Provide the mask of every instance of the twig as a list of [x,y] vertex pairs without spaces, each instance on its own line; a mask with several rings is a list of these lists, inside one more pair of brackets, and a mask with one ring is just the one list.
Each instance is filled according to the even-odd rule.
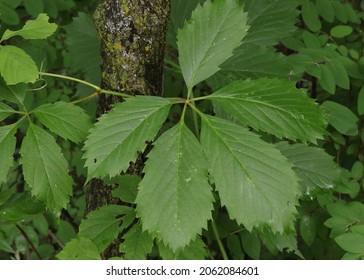
[[41,256],[35,247],[33,243],[30,239],[25,231],[17,224],[16,225],[16,226],[20,232],[27,241],[31,247],[34,252],[41,261],[42,259],[42,257]]

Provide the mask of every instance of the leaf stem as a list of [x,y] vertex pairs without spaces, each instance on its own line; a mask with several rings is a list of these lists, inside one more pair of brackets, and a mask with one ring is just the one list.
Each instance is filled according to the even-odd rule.
[[225,249],[221,241],[217,227],[215,221],[211,221],[211,225],[216,239],[221,253],[224,260],[228,260],[228,257]]
[[48,76],[63,79],[69,80],[83,84],[84,84],[95,89],[97,92],[102,93],[118,96],[126,98],[132,97],[132,95],[127,94],[109,90],[103,89],[96,85],[77,78],[72,77],[64,75],[57,74],[44,72],[39,72],[39,75],[44,76]]
[[[198,118],[196,110],[192,110],[193,119],[195,131],[196,135],[199,140],[200,137],[200,133],[199,129]],[[193,94],[191,91],[191,99],[189,103],[191,105],[195,108],[196,108],[194,99],[193,98]]]
[[16,226],[20,232],[27,241],[32,249],[36,255],[37,255],[38,259],[42,260],[42,258],[38,251],[35,247],[33,243],[28,236],[26,232],[22,229],[20,225],[16,224]]

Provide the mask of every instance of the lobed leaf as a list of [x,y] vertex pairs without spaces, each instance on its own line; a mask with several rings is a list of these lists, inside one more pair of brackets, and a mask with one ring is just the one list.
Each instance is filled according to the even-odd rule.
[[13,154],[15,149],[16,143],[16,139],[14,135],[16,131],[16,125],[12,125],[1,126],[0,129],[0,152],[1,156],[0,165],[0,184],[6,181],[6,179],[8,172],[10,168],[13,164]]
[[178,41],[179,60],[183,76],[188,88],[192,88],[195,85],[211,76],[220,70],[219,66],[231,56],[234,49],[240,45],[242,40],[246,34],[248,29],[247,22],[247,14],[243,12],[243,6],[239,4],[237,0],[217,0],[213,2],[207,0],[202,7],[199,4],[192,14],[191,18],[178,33],[177,37]]
[[37,18],[34,20],[28,20],[22,29],[14,31],[8,30],[10,29],[5,30],[5,31],[0,41],[6,40],[14,36],[20,36],[24,38],[25,39],[44,39],[50,36],[56,31],[57,27],[57,25],[53,23],[48,23],[49,17],[45,14],[39,14]]
[[201,142],[210,163],[210,173],[220,197],[222,205],[226,206],[230,217],[246,227],[249,231],[254,227],[258,227],[265,224],[271,227],[274,232],[282,232],[287,226],[291,227],[296,211],[295,206],[297,202],[298,186],[297,179],[289,163],[274,146],[263,141],[256,135],[245,128],[225,120],[205,115],[202,119]]
[[0,46],[0,73],[3,78],[8,85],[11,85],[23,82],[35,82],[38,77],[38,70],[36,65],[32,58],[21,49],[17,47],[9,45],[4,46]]
[[52,131],[65,139],[68,139],[76,143],[78,143],[82,141],[86,138],[88,131],[92,125],[90,116],[81,108],[75,105],[61,101],[51,104],[44,104],[36,108],[33,112],[37,117],[41,123],[47,127]]
[[294,140],[298,139],[304,141],[308,141],[315,142],[316,138],[321,138],[325,131],[325,121],[320,109],[302,90],[298,90],[293,82],[275,79],[266,79],[265,78],[252,81],[237,81],[219,90],[206,98],[212,100],[213,103],[223,108],[227,112],[238,119],[243,123],[252,127],[257,130],[262,130],[278,137],[285,137]]
[[23,168],[24,179],[29,185],[34,196],[45,203],[47,208],[57,216],[60,214],[61,209],[66,206],[72,193],[72,188],[73,180],[68,174],[68,164],[55,140],[51,135],[41,128],[31,123],[30,124],[27,133],[23,141],[20,152],[22,156],[21,161]]
[[146,140],[150,141],[154,139],[167,116],[172,103],[160,97],[140,96],[136,96],[122,103],[118,104],[108,113],[100,117],[96,125],[92,128],[83,148],[85,151],[84,157],[86,160],[85,165],[88,169],[88,179],[96,177],[102,178],[108,176],[113,177],[123,171],[127,170],[130,162],[136,160],[139,151],[143,151],[146,146]]
[[196,138],[183,122],[180,123],[166,132],[155,142],[155,146],[148,156],[145,169],[145,175],[140,185],[139,191],[136,199],[137,207],[137,215],[141,217],[143,229],[148,231],[159,238],[175,252],[187,246],[196,236],[196,234],[201,233],[201,229],[207,227],[207,221],[211,216],[213,198],[210,186],[207,179],[207,162],[200,145]]
[[163,260],[204,260],[206,256],[206,247],[204,243],[200,237],[197,237],[195,240],[191,241],[191,243],[186,247],[179,251],[175,252],[171,249],[163,244],[163,242],[159,242],[158,244],[158,248],[160,255],[161,256]]

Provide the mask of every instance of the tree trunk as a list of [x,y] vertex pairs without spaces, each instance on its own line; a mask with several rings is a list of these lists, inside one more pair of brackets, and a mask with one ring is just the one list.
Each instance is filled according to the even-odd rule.
[[[103,60],[102,69],[102,88],[110,90],[132,94],[151,95],[162,95],[163,89],[163,59],[166,34],[170,8],[170,0],[102,0],[94,14],[94,20],[96,28],[101,38],[101,52]],[[101,206],[118,203],[111,195],[112,186],[105,185],[101,180],[92,180],[86,195],[86,201],[87,213]],[[123,102],[120,97],[109,95],[100,95],[98,109],[99,116],[108,111],[114,103]],[[135,160],[128,170],[128,174],[141,174],[146,151]],[[108,258],[119,255],[119,242],[115,241],[103,254],[103,258]]]

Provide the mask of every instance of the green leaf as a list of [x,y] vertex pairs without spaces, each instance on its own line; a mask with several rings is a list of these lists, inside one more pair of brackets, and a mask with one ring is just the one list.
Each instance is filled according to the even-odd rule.
[[139,190],[136,201],[137,205],[137,214],[142,220],[143,229],[155,235],[167,245],[172,248],[174,252],[187,246],[191,240],[195,238],[197,233],[201,233],[201,229],[207,227],[207,220],[211,218],[211,214],[213,198],[210,185],[207,180],[207,162],[200,145],[196,138],[183,122],[180,123],[163,134],[155,143],[153,150],[149,153],[147,162],[144,170],[145,176],[140,184]]
[[66,245],[60,253],[58,253],[56,257],[61,260],[101,260],[98,250],[96,246],[90,239],[83,237],[76,237],[78,238],[72,240],[68,243]]
[[275,45],[282,39],[288,35],[297,28],[295,26],[297,19],[298,12],[296,8],[298,5],[296,1],[268,0],[245,0],[245,8],[248,12],[248,24],[250,27],[246,36],[243,41],[243,45],[252,44],[266,47]]
[[0,184],[6,181],[6,179],[8,172],[10,168],[13,164],[13,155],[15,148],[16,143],[16,139],[14,135],[16,131],[16,126],[14,123],[13,125],[1,126],[0,129],[0,152],[1,156],[0,165]]
[[338,25],[331,28],[330,33],[331,36],[338,38],[343,38],[349,35],[353,32],[353,30],[352,26],[348,25]]
[[18,105],[23,105],[24,98],[25,98],[26,89],[26,84],[22,83],[20,83],[16,85],[12,85],[10,86],[6,84],[4,80],[0,77],[0,90],[1,94],[0,99],[3,99],[12,103],[14,103]]
[[334,9],[330,0],[317,0],[316,3],[316,8],[320,16],[326,21],[331,23],[333,22],[335,17],[335,13]]
[[14,254],[15,253],[13,249],[6,238],[5,237],[3,233],[1,231],[0,233],[0,251],[3,251]]
[[120,251],[124,253],[124,259],[131,260],[146,260],[146,255],[152,251],[153,243],[153,239],[147,232],[142,230],[142,226],[139,224],[135,224],[123,237],[124,241],[120,246]]
[[229,252],[234,260],[243,260],[245,257],[244,251],[243,251],[240,239],[236,234],[231,234],[233,235],[228,235],[226,241]]
[[135,200],[137,195],[138,190],[138,186],[141,180],[141,177],[136,175],[130,175],[126,174],[121,176],[113,178],[114,179],[110,180],[113,184],[117,184],[120,186],[112,191],[113,196],[118,198],[122,201],[130,203],[134,203]]
[[332,74],[337,85],[344,89],[350,89],[350,80],[347,72],[344,66],[340,61],[336,59],[337,60],[332,60],[332,61],[326,64],[329,70]]
[[0,12],[1,10],[0,16],[0,20],[7,24],[12,25],[16,25],[19,23],[20,19],[18,14],[17,11],[7,3],[4,3],[0,2]]
[[305,1],[302,5],[302,16],[303,20],[306,25],[312,32],[316,32],[320,30],[321,28],[321,24],[318,13],[315,6],[313,2],[309,1]]
[[282,234],[277,233],[273,233],[272,231],[265,229],[264,230],[259,232],[260,237],[262,241],[267,248],[271,253],[276,255],[278,251],[284,252],[283,251],[283,250],[287,250],[289,252],[293,252],[298,256],[303,259],[305,259],[304,258],[300,252],[297,247],[297,238],[296,233],[297,232],[293,231],[286,232]]
[[327,205],[327,209],[329,213],[332,217],[325,222],[325,226],[326,226],[332,229],[331,236],[336,236],[344,233],[353,225],[360,225],[364,224],[364,204],[357,202],[343,203],[345,202],[338,202]]
[[31,123],[30,124],[27,133],[23,141],[20,152],[22,156],[21,163],[23,166],[23,172],[25,180],[29,185],[34,196],[45,203],[47,208],[57,216],[60,214],[61,209],[65,207],[69,200],[72,190],[73,179],[68,174],[68,164],[55,140],[51,135],[41,128]]
[[48,23],[49,17],[45,14],[39,14],[39,16],[34,20],[28,20],[22,29],[16,31],[12,31],[8,29],[5,31],[0,41],[3,41],[8,39],[14,36],[20,36],[24,38],[25,39],[44,39],[52,35],[56,30],[57,29],[57,25],[53,23]]
[[300,183],[303,189],[303,193],[310,195],[315,188],[332,189],[335,181],[339,179],[340,175],[339,169],[330,156],[321,149],[314,147],[310,147],[303,144],[294,144],[290,145],[286,142],[280,142],[275,144],[282,154],[284,156],[293,164],[293,169],[300,180]]
[[308,140],[314,142],[316,138],[321,138],[325,128],[325,122],[319,108],[302,90],[298,90],[293,82],[275,79],[260,79],[252,81],[237,81],[206,97],[211,100],[215,104],[221,107],[231,115],[237,118],[243,123],[252,127],[257,130],[262,130],[279,137],[285,137],[294,140],[299,139],[304,141]]
[[10,116],[16,112],[16,111],[7,105],[1,102],[0,103],[0,122]]
[[320,84],[324,90],[325,90],[331,94],[333,94],[335,93],[336,85],[335,79],[333,74],[330,70],[328,66],[324,64],[320,64],[319,67],[321,71],[321,75]]
[[271,227],[274,232],[282,232],[287,226],[291,226],[296,212],[295,206],[297,202],[298,186],[297,179],[288,162],[273,145],[266,143],[246,128],[218,118],[203,115],[202,121],[201,142],[210,163],[210,173],[220,197],[222,205],[225,205],[231,218],[244,225],[249,231],[254,227],[258,227],[265,224]]
[[351,175],[353,179],[359,180],[363,177],[364,173],[364,167],[362,162],[360,161],[355,161],[353,165],[351,171]]
[[358,129],[357,125],[358,119],[356,115],[352,111],[346,107],[338,103],[330,101],[325,101],[322,106],[326,111],[328,115],[328,122],[337,130],[341,133],[350,136],[354,136],[358,134]]
[[234,0],[217,0],[212,3],[207,0],[202,8],[199,4],[192,14],[191,18],[178,33],[178,47],[180,64],[183,76],[188,88],[192,88],[195,85],[211,76],[220,70],[219,66],[231,56],[234,49],[241,44],[242,40],[246,34],[248,28],[247,24],[247,14],[243,12],[243,6]]
[[314,217],[309,217],[311,216],[303,215],[305,216],[301,217],[300,224],[300,231],[302,238],[307,245],[310,246],[311,246],[314,241],[316,237],[316,225]]
[[36,65],[32,58],[21,49],[17,47],[9,45],[4,46],[0,46],[0,73],[3,78],[8,85],[11,85],[23,82],[35,82],[38,77],[38,70]]
[[191,242],[188,246],[177,252],[175,252],[171,249],[163,244],[163,242],[159,242],[158,245],[159,252],[163,260],[204,260],[206,256],[206,248],[204,243],[199,236],[195,240],[191,241]]
[[244,232],[240,233],[240,237],[243,248],[247,255],[249,255],[252,259],[257,260],[260,258],[261,243],[259,237],[255,234],[250,233],[246,231],[242,231]]
[[99,84],[101,75],[101,66],[102,60],[100,52],[100,38],[97,32],[90,14],[82,13],[80,12],[77,17],[74,17],[72,23],[63,27],[67,33],[65,43],[69,51],[69,68],[75,71],[83,70],[85,74],[85,79],[93,83]]
[[359,92],[358,97],[357,105],[358,107],[358,111],[359,115],[363,115],[364,113],[364,87],[363,85]]
[[343,23],[347,23],[348,19],[348,17],[345,6],[341,1],[332,1],[332,5],[334,9],[335,13],[335,17],[340,21]]
[[347,251],[351,253],[364,255],[364,234],[362,233],[346,233],[336,237],[335,240],[339,245],[342,248]]
[[87,238],[91,240],[97,247],[100,254],[118,235],[122,229],[130,225],[123,222],[127,214],[133,213],[134,209],[129,207],[118,205],[108,205],[99,208],[89,213],[86,219],[81,222],[79,229],[79,236]]
[[85,165],[88,169],[88,179],[95,177],[102,178],[108,176],[113,177],[120,173],[128,169],[130,161],[135,161],[138,155],[138,151],[143,151],[146,146],[146,140],[150,141],[154,139],[163,123],[167,117],[170,108],[172,104],[165,99],[158,97],[140,96],[130,98],[124,102],[116,105],[110,112],[100,117],[97,123],[91,130],[84,147],[85,152],[84,157],[86,161]]
[[53,132],[59,135],[65,139],[68,139],[76,143],[83,141],[87,137],[88,131],[92,125],[90,116],[81,108],[75,105],[61,101],[51,104],[45,104],[40,106],[36,108],[33,112],[37,117],[41,123],[47,127]]
[[23,3],[27,12],[31,15],[35,17],[36,16],[44,11],[44,4],[43,0],[23,0]]
[[31,216],[36,215],[45,211],[45,207],[43,203],[31,197],[27,191],[23,193],[16,193],[9,198],[5,203],[0,206],[0,224],[4,225],[5,224],[13,224],[21,221],[26,219]]

